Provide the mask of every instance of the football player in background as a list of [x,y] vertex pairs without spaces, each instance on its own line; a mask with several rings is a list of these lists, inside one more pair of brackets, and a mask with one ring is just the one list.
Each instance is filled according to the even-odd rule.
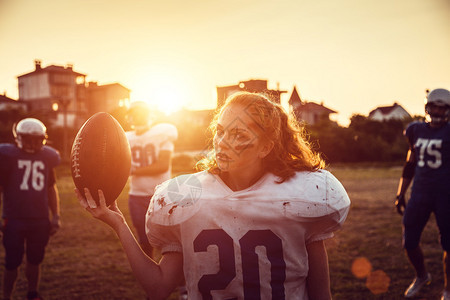
[[131,148],[132,164],[130,178],[129,203],[129,209],[133,225],[134,225],[141,248],[151,257],[153,257],[153,249],[148,241],[145,230],[145,216],[156,186],[165,181],[171,178],[171,165],[174,148],[174,142],[177,138],[178,134],[175,126],[167,123],[162,123],[152,126],[150,116],[151,112],[147,103],[142,101],[132,102],[128,111],[127,118],[133,130],[126,133]]
[[[450,264],[448,254],[450,247],[450,190],[448,186],[450,182],[450,127],[449,123],[450,105],[450,92],[445,89],[436,89],[428,93],[425,102],[426,122],[414,122],[408,125],[405,131],[410,147],[408,151],[406,161],[398,188],[396,205],[398,213],[403,215],[403,244],[407,255],[416,273],[416,277],[404,293],[406,298],[415,297],[423,286],[431,282],[431,274],[427,272],[422,251],[419,243],[422,232],[432,212],[434,213],[440,233],[441,244],[444,251],[443,258],[445,283],[442,299],[450,300]],[[414,177],[410,200],[406,205],[405,194]]]
[[89,191],[76,191],[81,205],[93,215],[113,228],[121,241],[135,275],[151,299],[166,299],[174,287],[185,278],[189,299],[331,299],[328,260],[324,240],[332,237],[334,231],[340,228],[348,213],[350,201],[344,188],[331,173],[323,169],[324,163],[320,156],[312,151],[296,122],[286,113],[280,105],[259,94],[243,92],[233,94],[217,114],[210,127],[214,135],[212,152],[197,165],[201,172],[189,175],[183,175],[167,181],[158,187],[152,199],[147,216],[147,229],[150,242],[161,250],[162,258],[159,263],[149,259],[139,248],[116,204],[106,207],[103,193],[99,190],[100,206],[96,205]]
[[[38,290],[40,274],[40,265],[43,260],[46,246],[50,238],[60,227],[60,219],[59,196],[56,185],[54,169],[60,162],[59,153],[54,149],[45,145],[47,137],[45,125],[39,120],[32,118],[27,118],[20,121],[13,130],[16,144],[0,144],[0,190],[2,194],[2,219],[3,243],[5,250],[5,270],[3,280],[3,298],[10,299],[18,274],[18,268],[21,264],[25,251],[27,260],[26,265],[26,276],[28,283],[28,290],[27,299],[41,299]],[[50,221],[49,209],[52,217]]]

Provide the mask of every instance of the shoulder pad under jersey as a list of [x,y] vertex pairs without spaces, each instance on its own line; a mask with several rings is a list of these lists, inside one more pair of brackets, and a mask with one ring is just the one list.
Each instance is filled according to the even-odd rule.
[[194,215],[199,210],[200,206],[199,200],[202,193],[202,179],[205,175],[206,172],[202,172],[198,173],[181,175],[163,183],[156,188],[155,193],[150,204],[148,212],[148,216],[151,222],[166,226],[179,224],[185,221]]
[[325,170],[321,170],[314,172],[300,172],[291,180],[287,182],[288,186],[286,189],[290,196],[291,201],[285,201],[286,215],[292,218],[318,218],[334,214],[339,218],[339,222],[345,220],[350,206],[350,200],[347,193],[341,183],[329,172]]
[[164,135],[171,141],[175,141],[178,137],[178,133],[177,129],[173,124],[165,123],[160,123],[155,125],[151,128],[152,134],[159,135]]

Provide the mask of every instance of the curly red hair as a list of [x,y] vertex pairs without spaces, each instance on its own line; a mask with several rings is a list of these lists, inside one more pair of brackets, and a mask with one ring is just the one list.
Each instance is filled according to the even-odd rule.
[[[297,122],[295,118],[286,112],[281,105],[274,102],[262,94],[246,92],[239,92],[230,96],[220,110],[217,111],[209,127],[215,137],[217,124],[219,117],[228,106],[235,105],[241,105],[247,108],[256,124],[261,128],[265,138],[273,142],[274,146],[270,153],[263,160],[266,170],[276,175],[280,178],[279,183],[285,181],[294,176],[297,171],[315,171],[325,167],[325,163],[319,154],[312,150],[311,146],[307,138],[303,127]],[[207,170],[213,173],[219,173],[214,150],[211,150],[207,156],[198,162],[196,166],[198,170]]]

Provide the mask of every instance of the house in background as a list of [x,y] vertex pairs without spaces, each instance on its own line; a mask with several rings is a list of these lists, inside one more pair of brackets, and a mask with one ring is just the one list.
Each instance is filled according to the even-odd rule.
[[21,115],[28,110],[25,103],[17,101],[17,100],[7,97],[6,94],[2,94],[4,95],[0,95],[0,123],[7,124],[15,121],[19,115]]
[[8,112],[15,111],[23,111],[23,112],[27,111],[27,108],[25,103],[17,101],[17,100],[7,97],[6,94],[2,94],[4,95],[0,95],[0,111],[10,111]]
[[377,121],[385,121],[394,119],[401,120],[407,118],[411,118],[411,116],[402,106],[395,102],[392,106],[388,106],[378,107],[370,112],[368,118]]
[[64,114],[67,118],[67,125],[72,127],[76,126],[77,115],[85,110],[86,95],[85,90],[85,74],[73,71],[73,65],[62,66],[52,65],[42,68],[40,60],[35,60],[35,70],[31,72],[18,76],[19,98],[19,102],[26,103],[28,111],[35,111],[55,117],[55,123],[63,119]]
[[216,87],[217,91],[217,108],[220,108],[225,102],[228,97],[234,93],[241,91],[245,91],[257,93],[262,93],[266,94],[275,102],[280,103],[281,98],[281,94],[288,92],[286,91],[282,91],[278,88],[275,90],[269,90],[267,86],[267,80],[258,80],[253,79],[246,81],[241,81],[236,85]]
[[338,113],[337,112],[324,106],[323,103],[319,104],[313,102],[309,102],[301,99],[297,91],[296,86],[294,86],[293,91],[288,101],[291,113],[293,113],[299,122],[303,122],[309,125],[315,125],[320,121],[325,119],[330,121],[330,114]]
[[110,112],[119,106],[128,105],[130,97],[130,90],[118,83],[99,85],[95,82],[86,83],[86,74],[73,71],[73,65],[69,64],[65,66],[51,65],[43,68],[40,60],[35,60],[35,70],[31,72],[18,76],[19,96],[18,102],[25,103],[29,112],[37,112],[45,114],[52,118],[53,125],[61,127],[66,126],[74,128],[78,128],[93,114],[100,111]]
[[129,106],[130,100],[130,94],[131,90],[118,83],[114,83],[102,85],[98,85],[97,82],[89,82],[86,88],[88,101],[86,102],[86,106],[88,114],[92,115],[97,112],[103,111],[104,112],[110,112],[118,107]]

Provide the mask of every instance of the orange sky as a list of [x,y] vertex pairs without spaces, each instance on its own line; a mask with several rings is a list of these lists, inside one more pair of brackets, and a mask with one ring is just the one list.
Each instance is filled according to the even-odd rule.
[[231,85],[243,80],[254,79],[266,79],[273,90],[279,82],[280,89],[290,92],[295,84],[302,98],[321,103],[338,112],[338,121],[345,126],[353,113],[366,115],[377,106],[391,105],[396,101],[412,114],[423,114],[424,89],[440,87],[450,89],[450,2],[446,0],[314,0],[269,1],[265,0],[199,0],[195,1],[105,0],[0,0],[0,93],[6,92],[12,98],[18,97],[16,76],[33,71],[35,59],[41,59],[43,66],[73,64],[75,71],[87,74],[87,79],[101,84],[118,82],[132,90],[132,100],[145,100],[196,109],[213,108],[216,102],[215,86]]

